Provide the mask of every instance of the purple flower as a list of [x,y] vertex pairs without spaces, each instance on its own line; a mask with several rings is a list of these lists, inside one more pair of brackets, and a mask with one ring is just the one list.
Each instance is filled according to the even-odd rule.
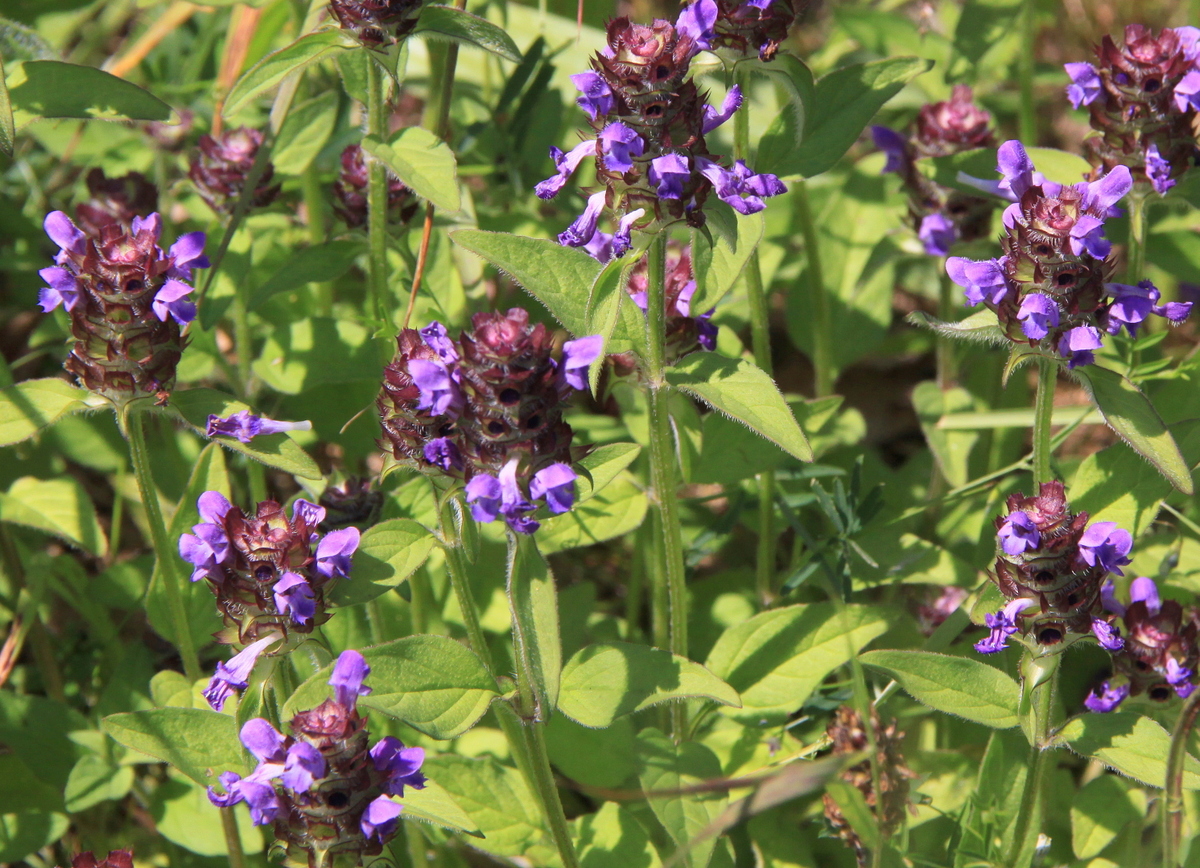
[[1130,171],[1126,166],[1118,165],[1097,181],[1080,183],[1074,186],[1083,193],[1082,207],[1087,210],[1101,213],[1107,216],[1117,216],[1120,212],[1114,208],[1116,203],[1132,190],[1133,180]]
[[876,146],[885,153],[887,158],[883,173],[893,172],[902,173],[909,159],[908,150],[908,143],[905,137],[896,131],[882,125],[875,125],[870,128],[873,140]]
[[481,523],[489,523],[495,520],[498,516],[502,507],[502,492],[499,480],[494,476],[484,473],[478,473],[465,485],[465,499],[471,510],[472,516],[475,520]]
[[554,161],[556,169],[556,174],[538,183],[535,187],[535,192],[538,197],[544,199],[553,198],[562,189],[581,163],[587,156],[595,154],[596,140],[587,140],[574,147],[571,151],[565,153],[557,147],[550,147],[550,156]]
[[193,527],[193,533],[180,535],[178,549],[182,559],[193,565],[194,569],[191,575],[191,581],[197,581],[212,574],[218,565],[224,562],[230,550],[229,541],[223,529],[215,524],[202,523]]
[[743,95],[739,86],[734,85],[726,96],[719,111],[708,105],[704,105],[702,132],[706,135],[714,130],[730,119],[743,103]]
[[[1173,324],[1178,324],[1182,322],[1188,317],[1194,302],[1170,302],[1163,305],[1156,304],[1151,308],[1151,312],[1167,319]],[[1153,284],[1147,280],[1139,283],[1139,287],[1149,291],[1152,302],[1157,302],[1162,295]]]
[[387,774],[382,786],[383,791],[389,795],[402,796],[404,785],[419,789],[425,787],[426,779],[419,771],[424,759],[424,749],[419,747],[406,748],[400,740],[391,736],[385,736],[371,748],[370,755],[376,770]]
[[1069,232],[1069,244],[1073,255],[1080,256],[1085,251],[1095,259],[1104,259],[1111,250],[1111,243],[1104,236],[1103,219],[1090,214],[1080,214]]
[[252,820],[255,825],[265,825],[273,822],[282,810],[283,806],[273,785],[268,782],[255,779],[253,775],[249,778],[243,779],[233,772],[225,772],[220,775],[219,779],[226,790],[226,795],[220,795],[212,788],[207,789],[210,802],[219,807],[229,807],[241,801],[245,801],[249,808]]
[[918,232],[918,237],[922,242],[926,253],[933,256],[945,256],[958,238],[958,232],[954,222],[938,212],[925,216],[921,221]]
[[205,434],[209,437],[220,436],[236,437],[241,443],[249,443],[256,436],[273,434],[294,430],[312,430],[311,421],[291,422],[278,421],[255,415],[250,410],[243,410],[223,418],[213,414],[208,417]]
[[1200,70],[1193,69],[1186,74],[1176,85],[1173,93],[1173,97],[1176,108],[1181,112],[1187,112],[1191,110],[1200,110]]
[[181,324],[187,324],[195,318],[197,306],[186,298],[192,291],[192,287],[178,280],[168,279],[155,295],[152,305],[152,309],[159,320],[165,322],[169,316]]
[[309,791],[315,781],[326,776],[327,766],[325,759],[319,750],[311,744],[301,741],[295,743],[288,749],[282,779],[284,786],[296,793],[304,793]]
[[456,346],[453,340],[449,338],[445,328],[439,321],[434,321],[419,331],[424,343],[436,352],[441,360],[447,364],[458,361],[459,357]]
[[708,50],[712,48],[712,41],[715,36],[715,25],[718,17],[719,11],[715,0],[696,0],[679,12],[675,25],[676,30],[691,37],[699,50]]
[[619,219],[617,232],[612,236],[611,257],[618,258],[626,254],[632,245],[631,235],[633,226],[645,213],[645,209],[638,208]]
[[1039,547],[1041,539],[1040,534],[1030,516],[1024,511],[1018,510],[1009,514],[999,529],[997,535],[1003,551],[1010,556],[1018,556],[1027,551],[1033,551]]
[[219,491],[208,491],[201,495],[197,501],[198,512],[203,522],[215,523],[222,521],[232,506],[228,500]]
[[397,819],[402,811],[402,805],[392,801],[386,796],[380,796],[370,802],[363,814],[360,825],[363,836],[369,840],[373,838],[377,839],[381,842],[389,837],[396,827]]
[[1124,640],[1120,637],[1118,628],[1101,618],[1093,618],[1092,623],[1092,630],[1100,645],[1106,650],[1113,652],[1120,651],[1124,646]]
[[588,199],[584,212],[565,230],[557,236],[559,243],[564,246],[575,247],[583,247],[595,234],[600,215],[605,205],[606,192],[602,190],[591,195]]
[[56,266],[41,269],[38,274],[49,284],[39,292],[39,304],[44,313],[48,313],[61,304],[68,311],[73,310],[79,299],[79,289],[75,278],[67,269]]
[[477,521],[485,523],[502,516],[512,529],[521,533],[533,533],[540,524],[526,514],[534,510],[535,506],[526,499],[516,477],[519,460],[514,457],[503,467],[497,477],[486,474],[478,474],[465,486],[466,500],[471,509],[473,518]]
[[586,71],[569,76],[582,95],[577,100],[577,104],[594,120],[599,117],[608,115],[614,109],[614,102],[611,90],[603,78],[594,71]]
[[409,361],[409,373],[419,390],[418,409],[428,410],[433,416],[457,416],[463,404],[463,398],[456,381],[443,363],[429,359],[414,359]]
[[446,471],[461,470],[464,466],[460,451],[454,441],[449,438],[443,437],[434,439],[423,445],[423,455],[427,462]]
[[1107,328],[1109,334],[1117,334],[1123,324],[1131,336],[1135,336],[1140,325],[1151,312],[1159,294],[1157,289],[1147,281],[1137,287],[1114,283],[1105,285],[1106,290],[1114,295],[1114,299],[1108,309],[1109,322]]
[[1099,566],[1108,572],[1123,575],[1119,567],[1130,563],[1128,555],[1132,548],[1132,537],[1128,531],[1118,528],[1115,522],[1104,521],[1091,523],[1083,533],[1079,543],[1079,554],[1082,560],[1090,566]]
[[1017,315],[1018,319],[1022,321],[1022,329],[1026,336],[1033,340],[1040,340],[1048,334],[1050,329],[1058,326],[1060,319],[1058,304],[1048,296],[1038,293],[1030,293],[1023,299]]
[[302,625],[310,621],[315,613],[314,592],[304,577],[297,573],[289,571],[284,573],[272,588],[276,610],[281,613],[287,612],[295,622]]
[[[309,529],[316,528],[325,519],[326,515],[325,508],[298,497],[293,506],[293,520],[302,518]],[[311,541],[316,542],[315,534]]]
[[740,214],[747,215],[759,212],[765,208],[762,198],[777,195],[787,191],[777,176],[770,174],[756,174],[741,160],[736,161],[733,169],[726,169],[707,157],[697,156],[696,161],[700,173],[713,183],[717,196]]
[[641,137],[631,128],[618,121],[607,125],[599,136],[601,153],[606,167],[614,171],[625,173],[633,169],[634,165],[633,159],[644,154],[645,144]]
[[1073,368],[1080,365],[1092,364],[1094,360],[1093,350],[1100,348],[1103,344],[1099,330],[1089,326],[1079,326],[1066,331],[1059,340],[1058,351],[1064,358],[1068,359],[1069,367]]
[[550,512],[557,515],[571,510],[575,497],[575,482],[578,475],[565,463],[555,463],[535,473],[529,487],[531,497],[535,500],[544,499]]
[[603,346],[603,338],[599,334],[565,342],[558,372],[560,380],[568,387],[577,390],[586,390],[588,386],[587,375],[589,367],[599,355]]
[[582,249],[599,262],[606,263],[614,259],[613,248],[614,235],[598,230],[593,235],[592,239],[583,245]]
[[1152,142],[1145,152],[1145,171],[1155,190],[1160,195],[1165,195],[1177,182],[1171,178],[1172,167],[1171,163],[1162,157],[1157,145]]
[[1122,617],[1126,611],[1126,607],[1116,599],[1115,592],[1115,585],[1112,579],[1107,579],[1103,584],[1101,590],[1101,597],[1102,607],[1107,611],[1115,614]]
[[62,253],[67,252],[82,256],[87,250],[87,239],[84,233],[79,229],[63,211],[55,211],[48,214],[44,221],[44,230],[53,242],[59,246],[60,253],[56,260],[60,262],[65,259]]
[[1097,70],[1088,62],[1065,63],[1064,67],[1072,82],[1066,89],[1067,94],[1074,108],[1078,109],[1085,105],[1090,105],[1101,93],[1101,80]]
[[170,248],[169,253],[172,263],[167,273],[169,277],[184,280],[191,280],[193,268],[210,268],[210,262],[203,252],[206,241],[206,235],[202,230],[181,235]]
[[360,542],[360,532],[355,526],[331,531],[320,540],[315,553],[315,568],[318,573],[327,577],[348,579],[351,567],[351,559]]
[[244,746],[262,763],[281,764],[285,759],[284,738],[267,720],[260,718],[254,718],[247,721],[240,730],[239,737]]
[[667,199],[680,199],[683,195],[684,186],[692,174],[687,157],[676,153],[667,153],[651,160],[649,170],[649,181],[654,186],[659,197]]
[[998,168],[1003,177],[999,184],[999,190],[1013,201],[1018,201],[1025,191],[1041,181],[1041,174],[1035,172],[1033,164],[1022,144],[1016,140],[1009,140],[1002,144],[997,152]]
[[357,697],[369,695],[372,689],[364,685],[364,680],[371,671],[362,654],[351,649],[342,652],[337,659],[328,683],[335,688],[335,701],[348,711],[353,711],[357,706]]
[[[1161,608],[1161,598],[1158,592],[1156,584],[1153,580],[1147,577],[1138,577],[1131,583],[1130,592],[1131,602],[1144,602],[1150,615],[1157,614]],[[1122,611],[1117,613],[1123,615],[1123,606]],[[1111,585],[1111,581],[1105,584]]]
[[1007,637],[1017,632],[1016,618],[1024,609],[1037,604],[1033,600],[1018,598],[1006,604],[998,613],[985,615],[985,624],[991,632],[988,637],[975,643],[974,647],[980,653],[989,654],[998,652],[1006,646]]
[[1008,290],[1003,270],[1003,259],[975,261],[960,257],[949,257],[946,262],[946,272],[953,282],[965,289],[964,295],[969,305],[974,306],[986,301],[992,304],[1000,304]]
[[1099,692],[1093,691],[1085,700],[1085,706],[1090,710],[1097,713],[1108,713],[1117,708],[1129,694],[1130,689],[1128,684],[1123,684],[1116,687],[1111,686],[1111,682],[1105,681]]
[[258,658],[266,647],[281,638],[276,632],[251,644],[230,659],[228,663],[218,662],[215,674],[202,694],[214,710],[221,711],[227,698],[236,690],[244,689],[247,685],[249,676]]
[[710,321],[715,309],[714,308],[696,318],[697,336],[697,340],[702,349],[709,351],[715,351],[718,332],[717,326]]

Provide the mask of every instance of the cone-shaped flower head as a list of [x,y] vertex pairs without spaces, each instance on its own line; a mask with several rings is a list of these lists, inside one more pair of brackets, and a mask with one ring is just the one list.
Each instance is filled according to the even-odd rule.
[[[208,135],[201,136],[198,146],[199,152],[193,155],[188,175],[201,196],[213,210],[221,214],[231,214],[247,185],[249,175],[264,137],[259,130],[242,127],[225,131],[218,139]],[[279,184],[271,185],[274,169],[268,161],[252,193],[249,208],[262,208],[274,201],[281,189]]]
[[1071,513],[1061,482],[1056,481],[1042,484],[1036,496],[1012,495],[1007,499],[1005,514],[995,519],[997,552],[993,579],[1007,602],[1000,611],[985,617],[989,635],[974,646],[982,653],[994,653],[1005,648],[1009,637],[1017,635],[1031,646],[1052,647],[1090,633],[1108,650],[1119,650],[1123,640],[1104,609],[1101,592],[1107,574],[1120,574],[1120,567],[1127,564],[1132,544],[1131,535],[1111,522],[1095,522],[1089,525],[1087,513]]
[[158,214],[132,218],[128,227],[115,220],[100,221],[94,233],[77,227],[65,213],[56,211],[45,217],[46,234],[61,248],[53,265],[38,272],[48,285],[40,292],[39,303],[44,313],[62,305],[69,314],[75,343],[64,366],[79,379],[81,385],[119,404],[131,398],[158,395],[162,400],[174,385],[176,368],[186,342],[181,328],[195,317],[195,305],[190,301],[192,269],[209,267],[203,254],[204,232],[185,233],[165,252],[160,248],[161,220]]
[[419,331],[407,329],[398,338],[398,354],[385,369],[383,388],[377,402],[385,437],[382,444],[396,460],[435,476],[465,481],[467,500],[477,521],[503,519],[521,532],[531,532],[539,525],[530,515],[542,501],[553,514],[567,510],[573,500],[572,431],[561,415],[572,393],[587,388],[587,371],[601,349],[598,337],[587,337],[565,343],[559,360],[553,357],[551,336],[542,324],[530,325],[527,311],[513,308],[505,313],[480,313],[472,318],[472,329],[454,341],[439,322]]
[[1160,304],[1160,292],[1146,280],[1136,287],[1109,282],[1115,263],[1104,229],[1105,219],[1117,213],[1116,203],[1130,191],[1133,182],[1128,168],[1120,165],[1096,181],[1062,185],[1043,179],[1019,142],[1009,140],[997,152],[1001,182],[971,181],[976,185],[1013,201],[1004,214],[1003,255],[994,260],[974,261],[959,257],[948,258],[946,269],[952,280],[962,286],[968,305],[982,304],[995,312],[1010,341],[1026,343],[1067,362],[1070,367],[1092,363],[1106,333],[1116,334],[1123,326],[1133,335],[1151,313],[1177,323],[1189,315],[1191,303]]
[[917,159],[951,155],[963,151],[993,145],[992,116],[973,102],[971,87],[964,85],[954,87],[951,100],[924,105],[906,135],[882,126],[871,127],[875,144],[888,156],[884,171],[898,173],[909,195],[909,220],[928,254],[943,257],[955,242],[976,240],[988,233],[995,204],[987,198],[968,194],[937,184],[918,168]]
[[757,56],[765,62],[773,59],[780,43],[785,38],[797,14],[790,0],[693,0],[679,15],[675,26],[690,33],[702,49],[732,54],[736,56]]
[[328,8],[343,30],[351,32],[366,46],[374,47],[401,41],[415,29],[422,4],[421,0],[331,0]]
[[1085,148],[1096,168],[1097,176],[1120,165],[1128,166],[1136,182],[1164,194],[1191,164],[1196,143],[1192,127],[1200,102],[1199,31],[1196,27],[1166,28],[1157,34],[1142,25],[1127,25],[1122,46],[1106,35],[1096,50],[1096,63],[1077,62],[1064,65],[1071,81],[1066,93],[1076,108],[1088,106],[1090,123],[1097,134],[1085,140]]
[[241,729],[241,742],[259,762],[254,772],[243,778],[229,771],[219,776],[224,794],[209,787],[209,801],[222,808],[245,801],[257,825],[273,824],[274,835],[294,860],[306,856],[309,866],[331,865],[335,856],[352,859],[377,854],[396,831],[402,805],[388,796],[403,797],[405,787],[424,788],[426,780],[420,771],[424,756],[423,748],[409,747],[389,735],[371,744],[365,720],[358,708],[358,698],[371,692],[363,683],[371,670],[360,653],[349,649],[338,657],[329,682],[336,694],[314,709],[297,713],[289,724],[291,734],[285,737],[263,718],[248,720]]
[[[368,170],[361,146],[353,143],[343,150],[340,161],[341,171],[334,187],[335,201],[333,206],[335,213],[351,228],[363,226],[367,222],[368,202]],[[387,174],[387,215],[388,223],[395,226],[404,226],[417,214],[419,202],[411,190],[392,174]]]
[[1144,694],[1153,701],[1164,702],[1175,696],[1188,698],[1200,682],[1200,646],[1197,641],[1200,630],[1200,610],[1193,606],[1186,609],[1176,600],[1162,600],[1154,580],[1144,577],[1133,579],[1129,591],[1130,602],[1127,606],[1116,601],[1114,585],[1110,580],[1103,589],[1104,607],[1124,620],[1125,646],[1113,656],[1113,676],[1095,689],[1084,703],[1093,711],[1106,712],[1115,709],[1125,698]]

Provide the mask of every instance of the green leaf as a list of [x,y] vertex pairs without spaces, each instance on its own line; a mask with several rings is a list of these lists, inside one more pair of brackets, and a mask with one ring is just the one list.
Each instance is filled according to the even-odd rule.
[[304,35],[287,46],[264,57],[256,63],[239,78],[227,96],[222,115],[228,119],[237,114],[254,98],[280,85],[287,76],[297,72],[312,64],[345,51],[350,47],[340,30],[325,30]]
[[15,139],[15,124],[12,105],[6,81],[6,75],[3,62],[4,52],[0,52],[0,150],[8,157],[12,158]]
[[0,447],[24,441],[52,424],[65,415],[87,409],[90,394],[87,390],[76,388],[61,379],[49,378],[24,381],[0,390]]
[[170,707],[109,715],[102,720],[103,730],[117,742],[129,748],[165,761],[202,786],[213,785],[221,772],[232,771],[241,774],[247,773],[246,756],[239,741],[234,718],[208,709]]
[[995,345],[1001,345],[1007,342],[1004,332],[1000,327],[997,315],[991,310],[985,308],[959,321],[942,321],[922,311],[912,311],[906,319],[913,325],[928,328],[944,336],[959,340]]
[[637,457],[641,451],[641,447],[633,443],[612,443],[597,447],[576,462],[576,466],[587,470],[587,475],[581,474],[577,482],[577,497],[576,506],[603,490],[621,474]]
[[916,700],[937,710],[997,729],[1005,729],[1019,725],[1017,710],[1020,697],[1019,685],[1003,672],[978,660],[920,651],[880,650],[861,655],[860,659],[863,664],[882,671],[894,679]]
[[1100,775],[1087,783],[1076,793],[1070,810],[1073,850],[1079,859],[1090,859],[1097,856],[1112,842],[1125,826],[1142,818],[1144,810],[1144,798],[1137,798],[1141,805],[1137,805],[1127,783],[1112,775]]
[[84,752],[76,740],[91,727],[82,715],[62,703],[43,697],[15,694],[11,688],[0,692],[0,743],[13,752],[27,765],[36,770],[38,778],[41,782],[61,791],[65,786],[71,770]]
[[14,64],[7,72],[8,89],[17,127],[42,118],[66,118],[120,120],[166,121],[174,115],[170,106],[140,87],[94,67],[72,64],[54,60],[33,60]]
[[414,34],[434,39],[442,39],[483,49],[518,64],[522,60],[520,50],[505,30],[489,21],[460,9],[441,5],[426,5],[421,11]]
[[[472,727],[487,710],[492,700],[498,695],[494,679],[472,651],[449,637],[432,635],[416,635],[361,650],[372,671],[368,683],[373,692],[359,700],[359,705],[398,718],[419,731],[438,739],[454,738]],[[334,666],[330,664],[308,679],[286,702],[283,715],[286,720],[298,711],[315,707],[332,694],[328,682]]]
[[436,541],[431,532],[420,524],[409,519],[393,519],[371,527],[362,535],[358,549],[354,553],[351,577],[336,584],[329,595],[329,601],[338,606],[355,605],[370,601],[396,587],[424,564]]
[[624,257],[612,260],[603,268],[590,288],[585,309],[585,324],[584,333],[601,337],[600,351],[589,367],[588,383],[592,393],[598,393],[599,377],[604,368],[608,345],[619,322],[623,303],[630,301],[626,290],[631,272],[640,258],[640,250]]
[[941,429],[939,423],[947,414],[970,410],[975,405],[971,396],[965,389],[958,387],[942,389],[935,382],[927,381],[918,384],[912,391],[912,401],[926,439],[945,478],[955,487],[965,485],[969,478],[969,460],[972,449],[979,440],[981,435],[971,431]]
[[28,856],[55,842],[67,832],[70,822],[66,815],[58,813],[36,812],[23,812],[0,815],[0,863],[5,864],[19,863]]
[[122,799],[129,791],[133,782],[133,767],[114,765],[93,753],[82,757],[72,770],[64,792],[66,809],[73,814],[105,801]]
[[402,818],[412,821],[418,821],[430,823],[452,831],[461,832],[476,837],[483,837],[474,821],[468,816],[444,787],[435,780],[429,779],[422,789],[407,788],[402,799],[403,809]]
[[782,607],[767,611],[725,630],[709,653],[705,665],[713,674],[727,682],[741,696],[742,708],[722,708],[726,716],[758,725],[760,721],[780,722],[802,705],[812,692],[831,671],[851,659],[860,649],[887,630],[887,621],[879,609],[851,604],[840,611],[832,602]]
[[[727,794],[719,790],[693,792],[688,790],[723,776],[718,757],[705,745],[690,740],[677,744],[653,727],[638,733],[639,756],[642,764],[639,773],[640,784],[647,794],[650,807],[677,847],[685,848],[720,816],[728,804]],[[705,840],[692,847],[685,856],[685,863],[692,868],[704,868],[711,858],[715,841]]]
[[546,554],[589,545],[628,534],[641,525],[648,508],[648,501],[644,491],[637,485],[630,474],[621,471],[611,484],[585,501],[578,502],[569,512],[543,520],[537,535],[539,549]]
[[73,476],[44,480],[33,477],[22,477],[14,481],[6,493],[0,494],[0,520],[28,526],[60,538],[92,554],[103,557],[108,551],[107,540],[97,518],[94,506],[88,493]]
[[1133,449],[1149,461],[1173,486],[1184,494],[1191,495],[1194,491],[1190,470],[1170,433],[1147,397],[1129,380],[1117,372],[1095,365],[1077,367],[1073,372],[1087,390],[1109,426]]
[[691,302],[691,311],[693,315],[701,314],[714,307],[731,289],[744,272],[748,261],[763,237],[766,223],[764,213],[745,216],[736,216],[736,239],[733,245],[725,237],[720,236],[712,240],[702,232],[692,232],[694,264],[697,286]]
[[858,835],[865,848],[872,850],[877,848],[879,832],[876,820],[861,791],[846,781],[838,780],[827,781],[826,789],[829,796],[835,802],[853,831]]
[[604,802],[598,811],[581,816],[572,821],[580,868],[658,868],[661,862],[647,832],[638,822],[633,810],[613,802]]
[[[1083,756],[1095,759],[1120,773],[1153,787],[1163,788],[1171,736],[1155,721],[1132,712],[1111,712],[1106,714],[1087,713],[1068,721],[1059,732],[1059,740],[1067,743],[1071,750]],[[1189,754],[1185,760],[1183,783],[1185,789],[1200,790],[1200,763]]]
[[546,728],[546,741],[550,760],[559,773],[576,782],[593,787],[620,787],[628,783],[634,776],[638,767],[635,746],[635,728],[631,717],[617,718],[608,728],[598,729],[588,728],[577,723],[564,713],[554,717]]
[[293,252],[282,268],[252,293],[247,308],[252,311],[257,309],[268,299],[277,294],[297,289],[311,283],[336,280],[349,270],[358,255],[363,252],[362,244],[354,240],[335,240]]
[[[311,457],[286,433],[256,436],[250,443],[243,444],[235,438],[221,437],[215,439],[222,447],[236,451],[264,464],[305,479],[321,479],[324,475]],[[221,392],[210,389],[193,389],[172,392],[171,405],[198,434],[204,437],[209,414],[224,417],[243,410],[253,410],[249,406]]]
[[[0,18],[0,54],[10,62],[30,60],[57,60],[57,52],[47,40],[35,30],[8,18]],[[6,14],[17,18],[11,4],[6,4]],[[38,4],[44,10],[44,4]]]
[[933,61],[912,57],[900,57],[852,65],[833,71],[816,82],[803,140],[775,169],[776,174],[814,176],[831,168],[857,139],[878,110],[910,81],[933,66]]
[[268,338],[259,357],[252,365],[254,372],[273,388],[285,394],[299,394],[319,385],[366,380],[378,382],[380,378],[380,366],[376,343],[371,340],[366,329],[351,320],[320,317],[310,317],[291,321],[278,327]]
[[[339,102],[339,93],[335,90],[330,90],[291,108],[278,133],[271,154],[271,163],[279,174],[300,175],[306,170],[324,147],[336,127]],[[252,299],[250,309],[255,306]],[[312,278],[315,282],[320,278]]]
[[699,664],[664,650],[622,642],[588,645],[575,654],[564,668],[558,707],[562,712],[583,725],[591,727],[608,727],[615,719],[669,700],[688,698],[704,698],[724,705],[737,706],[741,703],[734,690]]
[[814,100],[814,79],[811,71],[802,61],[790,54],[780,52],[771,63],[754,63],[750,68],[775,82],[787,93],[789,100],[772,122],[760,141],[754,164],[758,172],[774,172],[804,138],[807,115]]
[[562,671],[562,650],[556,588],[553,576],[532,535],[510,533],[506,587],[512,617],[514,650],[519,670],[529,675],[529,682],[534,692],[535,712],[539,721],[547,721],[558,704]]
[[363,149],[381,161],[407,186],[419,196],[429,201],[437,208],[449,212],[457,212],[461,206],[455,155],[447,144],[431,132],[419,127],[407,127],[396,132],[386,142],[367,136],[362,143]]
[[1147,472],[1142,458],[1124,443],[1115,443],[1104,449],[1087,456],[1079,465],[1069,487],[1072,507],[1076,512],[1086,511],[1093,521],[1115,521],[1118,526],[1128,530],[1136,540],[1157,516],[1162,502],[1172,491],[1170,483],[1159,474]]
[[[220,812],[214,809],[203,786],[197,786],[180,776],[172,775],[164,782],[156,786],[149,796],[149,812],[154,821],[156,833],[174,844],[200,856],[216,857],[227,855],[227,849]],[[243,807],[237,807],[234,814],[245,854],[261,853],[264,839],[252,824],[248,811]]]
[[534,865],[557,864],[557,857],[533,795],[519,772],[488,757],[472,759],[447,753],[427,758],[422,769],[429,779],[437,781],[466,813],[477,827],[483,839],[471,842],[473,847],[503,858],[522,858]]
[[801,461],[811,461],[813,457],[811,446],[771,377],[748,361],[728,358],[709,352],[696,352],[685,357],[665,372],[668,383],[692,397],[697,398],[755,431]]

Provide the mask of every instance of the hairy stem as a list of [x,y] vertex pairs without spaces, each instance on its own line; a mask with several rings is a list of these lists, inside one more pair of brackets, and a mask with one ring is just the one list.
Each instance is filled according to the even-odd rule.
[[[380,327],[390,323],[387,312],[388,290],[387,183],[386,169],[382,162],[368,154],[368,246],[369,282],[374,313]],[[367,62],[367,135],[381,141],[387,139],[387,118],[384,94],[384,73],[373,59]]]
[[[326,241],[326,205],[319,175],[311,164],[302,174],[302,190],[310,245],[320,245]],[[328,316],[332,313],[333,285],[330,281],[314,284],[313,297],[317,316]]]
[[1053,480],[1051,465],[1051,431],[1055,390],[1057,381],[1058,365],[1054,360],[1043,357],[1039,359],[1039,376],[1035,406],[1035,415],[1033,435],[1033,475],[1035,484],[1039,485]]
[[[955,350],[954,341],[949,337],[939,334],[936,339],[936,373],[938,388],[945,389],[950,387],[956,379]],[[955,285],[946,272],[943,259],[938,258],[940,279],[939,288],[938,317],[944,321],[950,320],[953,315],[955,306]]]
[[[688,655],[686,581],[676,477],[672,427],[668,407],[669,389],[664,380],[665,356],[665,297],[666,235],[660,232],[652,242],[648,252],[647,297],[648,393],[650,415],[650,453],[652,482],[656,504],[655,527],[662,549],[662,574],[666,580],[669,632],[669,650],[684,657]],[[675,702],[672,706],[672,731],[678,740],[686,737],[686,706]]]
[[816,397],[824,397],[833,393],[834,375],[831,311],[823,276],[818,236],[808,197],[806,184],[802,179],[793,186],[796,215],[803,236],[807,267],[809,294],[812,304],[812,335],[814,378],[814,392]]
[[1200,690],[1195,690],[1184,704],[1173,732],[1167,764],[1165,785],[1160,815],[1162,824],[1163,856],[1162,865],[1166,868],[1176,868],[1180,863],[1180,851],[1184,814],[1183,791],[1183,772],[1187,756],[1186,747],[1189,736],[1194,731],[1200,712]]
[[1129,196],[1129,231],[1125,282],[1135,286],[1139,280],[1144,279],[1147,226],[1147,195],[1136,191]]
[[1018,112],[1019,139],[1028,147],[1036,145],[1037,129],[1033,84],[1035,64],[1034,45],[1037,36],[1036,23],[1036,0],[1023,0],[1019,19],[1024,50],[1020,54],[1018,64],[1018,74],[1020,98]]
[[[1041,683],[1029,689],[1033,691],[1030,704],[1033,716],[1033,734],[1030,757],[1019,810],[1009,851],[1003,863],[1006,868],[1028,868],[1029,856],[1033,853],[1042,823],[1042,790],[1048,767],[1051,707],[1058,680],[1058,668],[1056,664],[1053,673]],[[1028,654],[1025,663],[1029,662]]]
[[544,731],[545,723],[530,723],[523,726],[534,779],[535,793],[541,805],[564,868],[579,868],[579,863],[549,760]]
[[175,634],[174,641],[180,653],[186,677],[193,682],[203,676],[183,601],[183,578],[176,566],[177,554],[168,537],[150,467],[141,414],[126,407],[121,412],[118,417],[129,444],[131,461],[151,532],[157,570],[163,585]]
[[239,832],[233,807],[220,808],[221,823],[228,852],[228,860],[230,868],[245,868],[246,863]]

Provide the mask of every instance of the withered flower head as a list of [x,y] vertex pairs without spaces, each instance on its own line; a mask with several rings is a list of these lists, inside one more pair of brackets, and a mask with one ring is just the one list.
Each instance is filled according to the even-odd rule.
[[[208,135],[201,136],[198,146],[200,152],[193,155],[189,175],[201,196],[214,211],[224,214],[232,213],[247,184],[249,175],[264,137],[259,130],[242,127],[226,131],[217,140]],[[274,168],[268,161],[259,178],[248,207],[262,208],[274,201],[281,189],[280,184],[271,185]]]
[[421,0],[331,0],[329,7],[332,14],[343,29],[353,33],[364,45],[374,47],[401,41],[411,33],[416,25],[422,4]]
[[[341,172],[334,186],[335,199],[334,210],[349,227],[358,227],[366,224],[368,205],[368,171],[361,145],[353,144],[344,149],[341,156]],[[401,226],[412,220],[418,210],[419,202],[411,190],[390,172],[387,181],[387,216],[389,224]]]
[[76,206],[76,220],[85,233],[95,236],[100,235],[104,224],[115,223],[128,232],[134,218],[157,211],[158,199],[158,190],[142,173],[134,172],[115,178],[108,178],[99,167],[90,170],[85,179],[91,199]]

